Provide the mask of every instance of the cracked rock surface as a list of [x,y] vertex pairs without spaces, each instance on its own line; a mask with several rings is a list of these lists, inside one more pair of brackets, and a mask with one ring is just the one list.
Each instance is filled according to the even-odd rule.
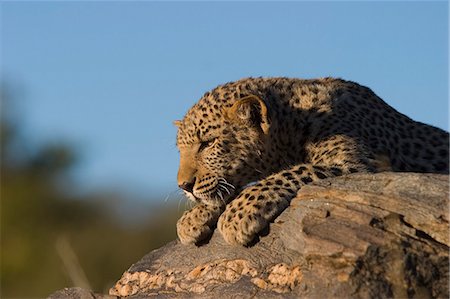
[[[104,298],[125,297],[134,299],[151,297],[164,298],[254,298],[329,298],[333,297],[352,298],[394,297],[399,298],[448,298],[449,260],[449,184],[447,175],[404,173],[382,173],[378,174],[355,174],[323,181],[303,188],[285,211],[272,223],[268,234],[260,237],[259,242],[249,248],[227,245],[218,232],[214,234],[207,244],[200,247],[183,245],[176,240],[150,253],[129,268],[110,290],[109,296],[91,294],[93,298]],[[51,298],[83,298],[61,294],[60,290]]]

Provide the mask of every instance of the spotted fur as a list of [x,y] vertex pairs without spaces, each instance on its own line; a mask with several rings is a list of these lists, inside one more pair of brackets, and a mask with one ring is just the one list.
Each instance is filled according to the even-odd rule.
[[285,209],[301,187],[314,181],[355,172],[376,172],[388,170],[395,171],[449,173],[449,134],[441,129],[417,122],[398,112],[388,105],[369,89],[353,82],[330,78],[307,80],[280,78],[249,78],[222,85],[207,93],[191,108],[182,120],[175,123],[178,127],[177,144],[180,152],[179,185],[190,199],[199,204],[184,214],[177,224],[178,235],[182,243],[197,243],[209,237],[216,225],[228,243],[247,245],[276,217]]

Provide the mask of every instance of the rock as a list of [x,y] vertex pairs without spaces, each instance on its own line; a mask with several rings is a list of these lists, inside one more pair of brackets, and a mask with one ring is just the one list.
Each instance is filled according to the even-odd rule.
[[90,291],[78,287],[74,287],[72,288],[65,288],[54,293],[49,296],[48,299],[61,299],[65,298],[78,299],[111,299],[118,298],[115,296],[96,294]]
[[270,229],[253,247],[228,246],[217,231],[207,243],[200,247],[183,245],[176,240],[146,255],[123,274],[122,278],[110,290],[110,295],[136,299],[154,296],[161,298],[187,297],[208,298],[297,298],[301,297],[316,298],[348,297],[357,298],[389,297],[448,298],[449,260],[449,184],[447,175],[404,173],[381,173],[377,174],[355,174],[323,181],[304,187],[286,210],[270,225]]

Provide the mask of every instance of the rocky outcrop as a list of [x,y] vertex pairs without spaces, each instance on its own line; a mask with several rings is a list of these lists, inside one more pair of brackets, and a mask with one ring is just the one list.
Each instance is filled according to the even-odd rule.
[[[239,247],[226,244],[219,234],[215,233],[207,244],[199,247],[182,245],[176,240],[150,253],[129,268],[110,291],[110,296],[137,298],[156,296],[162,298],[182,297],[213,298],[297,298],[301,297],[316,298],[347,297],[360,298],[386,297],[405,298],[449,298],[449,184],[447,175],[403,173],[382,173],[378,174],[355,174],[323,181],[303,188],[291,203],[290,207],[281,214],[253,247]],[[63,295],[52,298],[75,298]],[[93,298],[108,298],[95,295],[91,293]]]

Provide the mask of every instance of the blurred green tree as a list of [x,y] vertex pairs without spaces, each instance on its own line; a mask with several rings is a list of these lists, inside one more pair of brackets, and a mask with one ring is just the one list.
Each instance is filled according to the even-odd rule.
[[102,194],[80,195],[76,192],[76,186],[66,188],[72,184],[68,175],[77,161],[77,156],[74,150],[64,143],[46,144],[33,148],[22,139],[20,133],[20,125],[11,113],[12,97],[2,84],[1,91],[0,153],[1,157],[0,172],[1,236],[1,298],[42,298],[59,289],[71,286],[78,286],[92,289],[99,292],[106,292],[127,268],[150,250],[160,246],[176,237],[175,223],[181,212],[173,205],[149,209],[149,217],[145,222],[134,226],[124,225],[113,212],[112,206],[125,199],[112,192],[106,192]]

